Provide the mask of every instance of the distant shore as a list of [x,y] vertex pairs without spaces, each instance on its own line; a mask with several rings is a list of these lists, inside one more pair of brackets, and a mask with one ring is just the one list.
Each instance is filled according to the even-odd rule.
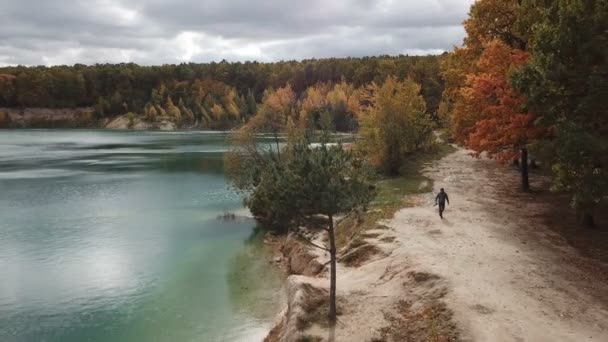
[[[168,116],[160,116],[155,121],[144,120],[141,116],[127,114],[99,119],[95,117],[95,111],[93,107],[62,108],[12,108],[0,107],[0,128],[11,128],[15,129],[24,128],[90,128],[126,130],[126,129],[139,130],[160,130],[169,131],[181,129],[211,129],[196,122],[180,122]],[[235,127],[218,127],[217,130],[229,130]]]

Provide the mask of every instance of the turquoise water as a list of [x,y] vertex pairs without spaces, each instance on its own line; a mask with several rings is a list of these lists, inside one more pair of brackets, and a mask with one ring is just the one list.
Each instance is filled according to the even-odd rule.
[[0,341],[62,341],[260,341],[278,311],[280,278],[256,244],[246,243],[255,223],[246,217],[227,222],[216,217],[222,213],[242,210],[240,198],[227,189],[222,160],[226,147],[226,135],[222,133],[188,132],[124,132],[73,130],[0,130]]

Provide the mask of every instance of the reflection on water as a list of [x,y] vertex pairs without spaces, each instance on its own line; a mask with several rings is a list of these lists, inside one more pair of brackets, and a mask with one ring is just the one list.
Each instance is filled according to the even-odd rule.
[[20,130],[16,131],[0,131],[0,218],[0,341],[227,341],[250,340],[251,336],[264,333],[277,310],[274,293],[280,282],[276,274],[254,246],[243,245],[254,223],[249,220],[223,221],[216,218],[222,212],[240,210],[240,199],[226,189],[222,161],[226,146],[226,135],[222,133],[181,132],[130,132],[43,130]]

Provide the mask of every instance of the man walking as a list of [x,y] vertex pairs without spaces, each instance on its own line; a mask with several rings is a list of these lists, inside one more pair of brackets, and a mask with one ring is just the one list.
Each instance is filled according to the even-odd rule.
[[445,189],[441,188],[435,199],[435,205],[439,205],[439,214],[442,220],[443,218],[443,211],[445,210],[445,206],[446,200],[449,206],[449,199],[447,193],[443,190]]

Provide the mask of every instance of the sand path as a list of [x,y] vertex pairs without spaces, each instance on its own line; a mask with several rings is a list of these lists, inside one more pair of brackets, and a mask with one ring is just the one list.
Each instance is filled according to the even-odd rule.
[[[538,214],[545,205],[516,192],[504,197],[505,189],[516,188],[518,180],[517,173],[492,161],[471,158],[465,150],[458,151],[428,166],[423,173],[435,180],[435,191],[444,186],[452,201],[441,221],[433,204],[434,194],[416,196],[417,206],[400,210],[391,221],[383,222],[392,229],[375,231],[381,236],[369,240],[383,249],[384,254],[358,268],[338,267],[338,293],[349,300],[335,334],[335,341],[368,341],[378,336],[379,329],[388,324],[385,313],[392,311],[400,300],[416,300],[417,296],[425,296],[438,286],[436,281],[427,288],[422,284],[411,285],[411,272],[427,272],[441,277],[440,284],[449,290],[443,300],[454,313],[453,317],[465,341],[608,341],[608,280],[603,272],[592,274],[578,266],[597,262],[585,259],[545,226]],[[395,237],[394,242],[380,242],[385,237]],[[608,270],[605,264],[598,264],[602,271]]]
[[517,175],[492,161],[473,159],[462,149],[426,168],[425,174],[435,180],[435,190],[444,187],[450,196],[451,204],[446,211],[444,220],[440,220],[432,204],[432,195],[424,196],[422,206],[400,210],[390,223],[409,257],[421,267],[446,279],[450,290],[446,298],[447,305],[454,311],[454,318],[463,332],[463,338],[478,341],[608,341],[608,285],[575,266],[587,261],[566,245],[545,227],[536,214],[544,209],[541,204],[527,200],[525,195],[504,196],[504,189],[517,187]]

